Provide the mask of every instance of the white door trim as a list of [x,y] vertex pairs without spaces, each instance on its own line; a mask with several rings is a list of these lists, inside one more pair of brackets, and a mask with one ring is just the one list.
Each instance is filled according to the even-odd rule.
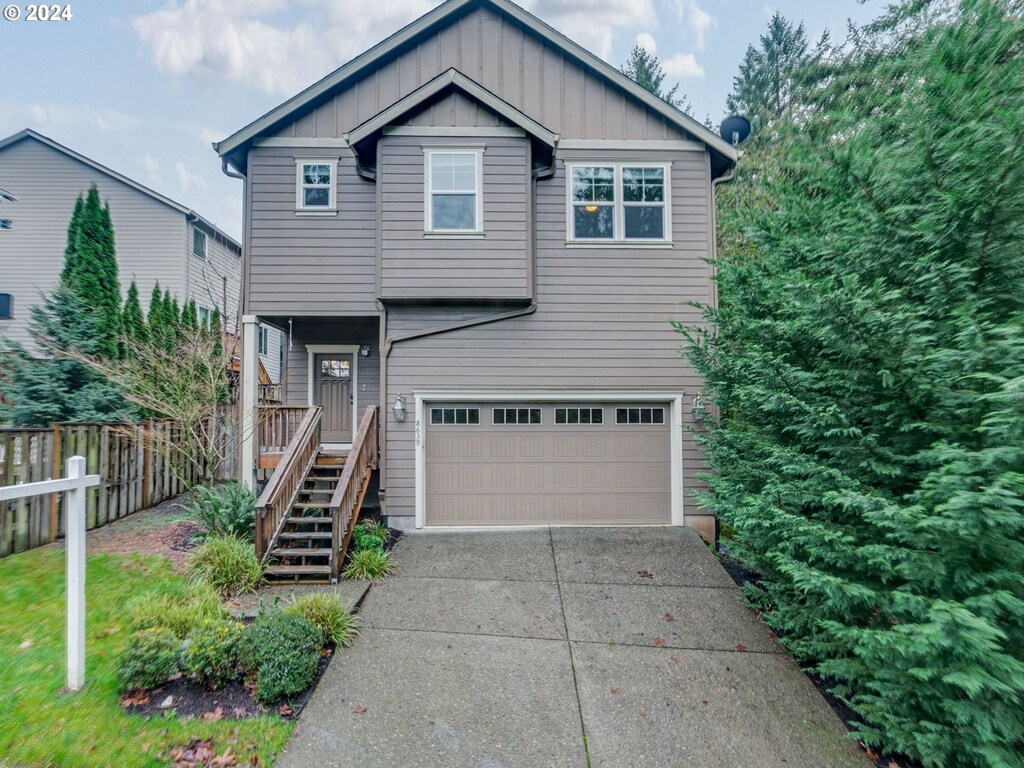
[[614,390],[610,391],[534,391],[524,392],[481,390],[414,390],[415,464],[415,528],[425,528],[425,416],[427,403],[441,401],[460,401],[491,402],[505,401],[582,402],[610,402],[619,401],[668,403],[670,408],[670,433],[671,509],[671,525],[685,526],[682,429],[683,392]]
[[333,353],[352,354],[352,375],[351,379],[352,393],[352,421],[353,439],[358,426],[358,371],[359,345],[334,345],[318,344],[316,345],[306,345],[308,361],[308,374],[307,401],[310,406],[314,405],[314,364],[316,355]]

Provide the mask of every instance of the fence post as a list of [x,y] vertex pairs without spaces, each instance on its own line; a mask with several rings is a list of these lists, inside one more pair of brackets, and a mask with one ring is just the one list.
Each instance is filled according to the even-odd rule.
[[[56,479],[60,474],[62,453],[61,448],[61,430],[59,424],[54,424],[51,438],[52,442],[52,449],[51,462],[52,470],[50,475],[51,479]],[[50,495],[50,543],[54,542],[58,536],[59,528],[59,499],[58,494],[54,493]]]
[[84,684],[85,654],[85,547],[86,525],[85,494],[86,459],[81,456],[73,456],[67,460],[67,478],[80,481],[66,492],[65,524],[66,540],[67,606],[67,690],[80,691]]

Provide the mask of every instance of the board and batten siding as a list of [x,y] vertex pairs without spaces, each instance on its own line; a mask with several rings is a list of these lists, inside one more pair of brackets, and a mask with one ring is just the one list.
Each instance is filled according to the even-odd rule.
[[[249,182],[251,186],[250,251],[247,280],[247,312],[268,316],[308,316],[377,315],[374,299],[376,232],[376,185],[356,174],[354,155],[347,149],[308,150],[274,147],[257,147],[250,153]],[[296,157],[338,157],[337,178],[337,213],[333,215],[302,215],[296,213]]]
[[86,193],[92,184],[96,184],[102,200],[110,205],[122,293],[135,278],[145,313],[155,281],[180,299],[187,291],[184,264],[190,245],[185,215],[130,186],[32,138],[25,138],[0,150],[0,186],[19,199],[0,204],[0,217],[13,220],[13,229],[0,231],[0,291],[13,294],[13,320],[0,320],[0,333],[32,348],[27,330],[29,308],[57,285],[62,270],[68,227],[78,195]]
[[[378,177],[381,205],[381,296],[386,299],[435,298],[455,299],[522,298],[529,297],[529,218],[530,150],[527,138],[503,137],[481,137],[465,140],[389,135],[381,140]],[[444,147],[478,149],[482,152],[482,236],[437,236],[425,234],[425,150]]]
[[495,112],[459,91],[456,90],[428,104],[405,119],[404,124],[416,127],[511,127],[511,124]]
[[[709,249],[709,170],[707,153],[697,151],[606,153],[561,152],[554,177],[536,183],[536,312],[530,315],[397,343],[390,353],[386,403],[392,403],[397,394],[427,389],[502,390],[526,393],[538,390],[596,390],[685,392],[683,424],[693,424],[689,402],[704,384],[680,353],[685,339],[668,324],[671,318],[696,325],[701,314],[686,302],[710,303]],[[673,240],[670,248],[566,247],[566,160],[600,160],[671,161],[671,213]],[[389,420],[387,432],[387,513],[408,526],[414,514],[414,419],[401,423]],[[485,307],[393,309],[389,314],[387,334],[395,335],[489,314]],[[695,474],[701,470],[701,455],[690,434],[682,434],[686,515],[695,514],[689,491],[700,486]]]
[[489,8],[477,8],[457,18],[403,54],[372,69],[364,77],[276,132],[278,137],[339,138],[448,69],[454,68],[565,139],[688,139],[687,134],[647,108],[598,75],[584,68],[562,51],[545,42],[515,21]]

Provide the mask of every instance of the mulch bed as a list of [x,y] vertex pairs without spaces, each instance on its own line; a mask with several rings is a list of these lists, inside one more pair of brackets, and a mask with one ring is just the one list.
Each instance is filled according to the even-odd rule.
[[[819,676],[803,667],[805,674],[815,686],[847,728],[852,731],[855,726],[863,721],[847,704],[831,693],[830,689],[835,683]],[[732,579],[741,589],[748,584],[761,587],[760,574],[729,554],[727,550],[718,554],[720,563]],[[894,754],[879,754],[862,742],[858,742],[859,746],[878,768],[922,768],[921,764],[905,756]]]
[[252,718],[273,713],[288,719],[298,718],[334,656],[333,649],[327,649],[331,652],[321,657],[312,683],[308,689],[297,695],[285,698],[270,705],[265,705],[256,700],[249,685],[242,681],[235,681],[217,690],[210,690],[191,679],[180,674],[161,687],[148,692],[135,691],[122,698],[122,705],[126,712],[151,717],[164,717],[168,712],[182,719],[195,718],[211,720]]

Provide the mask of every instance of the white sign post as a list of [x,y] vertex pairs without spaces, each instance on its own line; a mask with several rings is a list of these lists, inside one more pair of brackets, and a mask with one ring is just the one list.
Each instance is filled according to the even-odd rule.
[[10,486],[0,487],[0,502],[65,491],[66,576],[67,598],[67,675],[66,686],[69,691],[80,691],[84,685],[85,649],[85,488],[99,486],[100,475],[86,475],[86,458],[76,455],[67,460],[67,478]]

